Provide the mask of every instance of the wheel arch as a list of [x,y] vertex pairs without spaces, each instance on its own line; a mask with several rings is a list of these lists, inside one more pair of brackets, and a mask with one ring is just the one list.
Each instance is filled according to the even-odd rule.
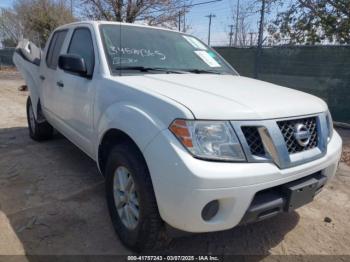
[[39,99],[38,97],[36,101],[34,96],[34,100],[33,97],[30,93],[28,97],[28,98],[30,101],[31,105],[33,109],[33,112],[35,116],[37,121],[40,122],[42,118],[42,111],[41,107],[40,98]]
[[39,110],[41,109],[40,102],[40,98],[36,87],[35,82],[30,75],[26,75],[26,84],[28,88],[29,92],[29,95],[33,109],[34,113],[36,118],[38,118]]
[[96,123],[97,136],[96,140],[95,153],[96,161],[98,164],[99,169],[103,174],[106,155],[105,155],[107,147],[107,153],[111,144],[113,146],[124,141],[128,141],[135,145],[144,158],[143,151],[157,134],[167,126],[158,118],[152,114],[149,113],[145,110],[135,105],[121,103],[117,103],[110,106],[101,114]]
[[108,130],[107,130],[102,137],[98,147],[98,155],[97,159],[98,165],[100,171],[104,176],[105,167],[108,157],[109,153],[113,147],[119,144],[125,143],[129,143],[133,145],[138,151],[147,165],[146,161],[143,155],[142,151],[135,141],[126,133],[120,129],[112,128]]

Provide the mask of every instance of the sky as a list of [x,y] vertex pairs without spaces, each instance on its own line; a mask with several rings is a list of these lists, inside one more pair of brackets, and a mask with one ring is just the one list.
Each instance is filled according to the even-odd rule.
[[0,7],[8,7],[12,5],[13,0],[0,0]]
[[[209,19],[207,16],[211,13],[217,17],[212,18],[211,37],[211,44],[216,45],[227,44],[229,37],[228,38],[229,29],[228,25],[233,23],[232,18],[232,9],[237,0],[221,0],[220,2],[216,2],[202,5],[194,6],[186,16],[186,23],[190,28],[189,33],[193,34],[198,37],[205,42],[207,42],[208,33]],[[206,2],[208,0],[193,0],[191,4],[194,4],[202,2]]]
[[[246,19],[246,23],[248,23],[250,28],[247,31],[247,33],[254,33],[255,37],[257,37],[258,27],[258,23],[260,19],[260,12],[261,4],[255,0],[221,0],[220,2],[216,2],[203,5],[193,6],[187,16],[186,22],[191,28],[188,33],[193,34],[205,42],[207,42],[208,34],[208,28],[209,20],[206,16],[213,12],[216,16],[212,21],[211,45],[215,46],[228,45],[229,39],[229,32],[230,30],[229,25],[235,24],[233,17],[234,13],[236,12],[237,2],[240,1],[241,10],[246,9],[249,13]],[[276,16],[278,12],[284,10],[282,5],[275,5],[270,8],[270,13],[265,15],[265,22]],[[209,0],[192,0],[191,3],[194,4],[202,2],[206,2]],[[291,0],[286,0],[282,4],[286,5]],[[191,1],[191,0],[183,0],[186,1]]]
[[[211,36],[211,45],[215,46],[222,45],[228,45],[229,41],[229,37],[230,25],[235,24],[235,22],[233,19],[233,14],[236,10],[238,0],[220,0],[222,1],[207,4],[203,5],[194,6],[190,11],[187,16],[186,22],[191,28],[188,32],[198,37],[202,40],[207,43],[208,35],[208,28],[209,20],[206,16],[211,13],[215,15],[216,17],[212,19]],[[250,32],[256,33],[258,31],[257,27],[257,23],[259,19],[259,15],[257,11],[253,11],[246,20],[251,24]],[[256,1],[250,0],[240,0],[241,9]],[[207,2],[209,0],[192,0],[192,4],[203,2]],[[252,8],[258,10],[260,6],[256,5]],[[189,0],[183,0],[186,1],[191,1]]]
[[[211,45],[227,45],[229,40],[228,34],[230,29],[229,25],[234,23],[232,17],[232,13],[236,5],[238,0],[221,0],[221,1],[192,7],[186,15],[186,25],[190,27],[188,32],[198,37],[205,42],[207,42],[208,34],[208,28],[209,20],[206,16],[211,13],[216,15],[216,17],[212,18],[211,37]],[[15,0],[0,0],[0,7],[11,7],[14,1]],[[202,2],[206,2],[209,0],[184,0],[184,4],[194,4]],[[258,19],[257,15],[252,15],[251,20],[252,20],[252,24],[256,24],[257,19]],[[243,6],[248,0],[240,0]],[[252,30],[258,31],[254,27]]]

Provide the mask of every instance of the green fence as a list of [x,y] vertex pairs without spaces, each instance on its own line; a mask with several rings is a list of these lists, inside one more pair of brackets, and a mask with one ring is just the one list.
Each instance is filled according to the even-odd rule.
[[6,48],[4,49],[0,49],[0,70],[1,68],[1,67],[5,67],[14,66],[12,59],[13,54],[15,50],[15,48]]
[[[333,117],[335,121],[350,123],[350,46],[321,46],[313,47],[303,46],[301,47],[282,47],[264,48],[261,56],[258,74],[259,79],[307,92],[323,98],[329,105]],[[241,75],[251,77],[253,76],[255,61],[256,48],[240,48],[218,47],[216,49]],[[13,66],[12,57],[14,48],[0,49],[0,66]]]
[[[258,78],[262,80],[271,82],[310,93],[322,98],[328,103],[333,117],[335,121],[350,123],[350,46],[341,46],[322,46],[313,47],[303,46],[301,47],[282,47],[264,48],[262,54],[258,68]],[[256,48],[240,48],[218,47],[215,49],[243,76],[253,77],[254,73],[255,57]]]

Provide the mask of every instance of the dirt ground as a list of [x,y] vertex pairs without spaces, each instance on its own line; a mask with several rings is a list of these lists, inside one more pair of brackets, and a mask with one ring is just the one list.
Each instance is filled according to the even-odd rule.
[[[131,252],[122,245],[113,230],[107,210],[104,195],[103,178],[99,175],[94,162],[67,140],[58,134],[52,141],[37,143],[29,138],[25,113],[25,103],[28,93],[17,89],[24,83],[16,72],[0,73],[0,251],[0,255],[28,254],[32,255],[119,254],[130,254]],[[168,249],[157,251],[156,254],[250,254],[264,257],[274,254],[292,254],[296,255],[319,254],[350,255],[350,166],[342,161],[336,176],[316,198],[314,202],[293,212],[251,225],[242,226],[223,232],[193,235],[175,240]],[[338,130],[344,139],[345,160],[350,153],[350,130]],[[331,222],[325,222],[325,217],[329,217]]]

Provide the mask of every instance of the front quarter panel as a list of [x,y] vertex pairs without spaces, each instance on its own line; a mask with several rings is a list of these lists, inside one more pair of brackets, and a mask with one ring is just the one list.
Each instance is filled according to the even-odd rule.
[[[166,97],[133,87],[128,86],[114,80],[105,80],[101,79],[96,92],[95,110],[96,142],[95,146],[96,158],[98,160],[98,149],[105,133],[111,129],[116,129],[124,132],[133,140],[142,152],[145,148],[159,132],[167,128],[172,121],[176,118],[184,118],[193,119],[193,115],[188,109],[174,101]],[[140,79],[142,82],[142,76],[138,76]]]

